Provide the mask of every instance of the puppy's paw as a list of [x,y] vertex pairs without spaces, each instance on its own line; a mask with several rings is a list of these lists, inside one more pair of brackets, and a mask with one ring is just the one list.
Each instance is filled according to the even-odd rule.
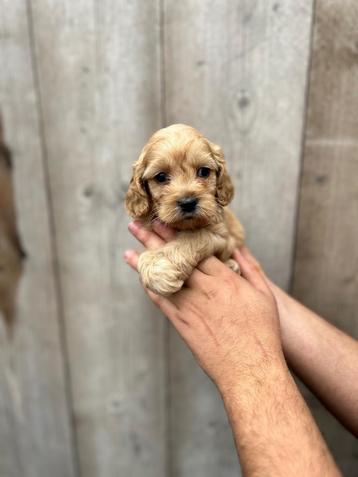
[[138,262],[138,270],[141,276],[142,281],[144,285],[155,293],[164,296],[170,295],[178,291],[182,288],[184,281],[182,274],[175,266],[165,255],[162,251],[146,251],[140,255]]
[[238,263],[233,259],[230,259],[225,262],[228,267],[233,271],[238,274],[241,274],[240,267]]

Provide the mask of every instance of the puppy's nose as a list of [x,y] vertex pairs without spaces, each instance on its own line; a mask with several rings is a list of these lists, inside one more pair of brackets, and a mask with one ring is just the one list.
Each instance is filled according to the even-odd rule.
[[177,201],[178,206],[180,207],[183,212],[193,212],[195,209],[197,205],[198,201],[198,199],[194,197],[185,197]]

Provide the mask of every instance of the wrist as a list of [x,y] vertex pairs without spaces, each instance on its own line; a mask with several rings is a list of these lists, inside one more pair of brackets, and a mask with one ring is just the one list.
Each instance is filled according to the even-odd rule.
[[296,317],[300,318],[299,317],[302,306],[299,302],[285,291],[279,287],[273,282],[268,279],[268,283],[271,291],[275,298],[279,311],[280,324],[282,325],[283,321],[296,319]]
[[269,392],[277,382],[283,382],[292,379],[285,361],[283,354],[280,349],[280,351],[269,356],[261,359],[259,363],[251,363],[240,367],[240,369],[233,369],[226,377],[221,379],[217,382],[217,386],[222,397],[225,403],[233,399],[238,404],[248,405],[248,401],[253,401],[264,392]]

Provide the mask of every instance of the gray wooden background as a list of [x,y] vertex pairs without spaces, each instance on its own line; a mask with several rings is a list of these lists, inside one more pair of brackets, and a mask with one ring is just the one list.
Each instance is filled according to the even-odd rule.
[[[237,191],[233,207],[246,227],[248,243],[273,279],[340,327],[358,338],[358,3],[354,0],[151,0],[0,0],[0,102],[8,144],[14,153],[14,186],[19,232],[28,256],[17,295],[17,321],[13,340],[0,328],[0,477],[230,477],[241,475],[223,407],[214,387],[200,371],[178,337],[145,298],[134,273],[122,263],[123,249],[135,245],[127,232],[128,219],[122,206],[132,164],[149,135],[158,128],[178,121],[192,124],[223,146]],[[358,445],[307,391],[305,395],[345,476],[357,476]]]

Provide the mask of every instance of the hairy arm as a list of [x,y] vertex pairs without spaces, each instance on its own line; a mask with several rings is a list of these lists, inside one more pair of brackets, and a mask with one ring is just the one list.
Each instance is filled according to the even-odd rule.
[[295,300],[275,285],[270,283],[271,288],[277,300],[279,308],[283,346],[286,357],[293,370],[334,415],[354,434],[358,437],[358,342],[335,327]]
[[288,371],[283,363],[273,364],[261,370],[260,377],[252,376],[232,389],[222,392],[224,402],[233,431],[236,445],[245,476],[273,476],[277,477],[298,476],[316,477],[325,476],[341,476],[305,403]]
[[358,341],[344,333],[291,297],[266,277],[260,266],[247,248],[243,248],[241,253],[236,253],[235,257],[240,264],[242,256],[264,277],[275,297],[279,310],[281,334],[284,354],[291,368],[323,403],[353,434],[358,435]]

